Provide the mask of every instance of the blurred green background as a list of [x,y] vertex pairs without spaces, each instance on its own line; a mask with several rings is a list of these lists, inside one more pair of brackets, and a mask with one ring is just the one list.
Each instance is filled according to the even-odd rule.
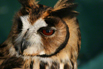
[[[81,49],[78,60],[78,69],[103,69],[103,0],[78,0],[74,1],[78,4],[78,6],[76,10],[80,13],[78,17],[76,18],[78,18],[81,31],[82,38],[82,42]],[[2,43],[7,37],[10,31],[12,24],[12,20],[13,16],[16,12],[17,11],[20,9],[20,5],[21,6],[17,0],[0,0],[0,43]],[[40,0],[40,2],[38,3],[53,7],[53,5],[58,1],[56,0]]]

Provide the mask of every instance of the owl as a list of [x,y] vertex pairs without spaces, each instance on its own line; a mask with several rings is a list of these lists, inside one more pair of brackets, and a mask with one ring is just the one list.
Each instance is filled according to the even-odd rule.
[[44,5],[38,4],[38,1],[34,0],[18,0],[21,4],[22,6],[20,10],[16,13],[14,17],[13,24],[12,28],[8,37],[7,40],[0,45],[0,69],[77,69],[77,60],[80,49],[81,41],[80,31],[78,21],[76,17],[78,14],[78,12],[74,11],[74,8],[76,8],[77,4],[73,3],[75,1],[71,0],[58,0],[54,7],[49,7]]

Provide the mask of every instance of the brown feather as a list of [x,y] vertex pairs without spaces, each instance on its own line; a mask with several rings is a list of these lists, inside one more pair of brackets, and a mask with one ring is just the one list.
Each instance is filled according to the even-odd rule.
[[24,7],[30,7],[30,8],[37,5],[38,2],[35,0],[18,0],[23,6]]
[[17,68],[21,68],[23,63],[24,63],[22,58],[19,58],[18,56],[18,58],[14,56],[13,57],[9,57],[0,65],[0,69],[10,69]]
[[77,4],[73,3],[68,0],[59,0],[55,6],[54,7],[54,11],[59,10],[64,8],[68,8],[70,10],[75,8],[76,6],[77,8]]
[[66,6],[66,4],[70,3],[69,4],[71,3],[71,5],[74,0],[60,0],[55,4],[54,8],[56,8]]
[[77,6],[77,4],[71,2],[75,1],[73,0],[59,0],[54,7],[53,11],[52,9],[51,11],[51,15],[58,16],[62,18],[65,17],[70,16],[68,17],[73,17],[79,14],[77,13],[79,12],[74,11],[74,8],[78,7]]

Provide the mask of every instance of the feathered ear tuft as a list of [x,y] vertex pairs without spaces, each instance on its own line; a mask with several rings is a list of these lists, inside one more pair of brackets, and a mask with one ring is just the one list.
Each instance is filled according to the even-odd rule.
[[28,12],[30,12],[32,8],[38,7],[38,2],[35,0],[17,0],[22,4],[23,8],[22,11],[23,13]]
[[59,8],[58,9],[65,7],[67,6],[65,5],[69,6],[68,5],[74,1],[75,0],[59,0],[54,7],[55,9]]
[[24,7],[30,7],[30,8],[37,5],[38,2],[35,0],[18,0],[23,6]]
[[19,15],[23,16],[21,15],[26,15],[30,13],[31,11],[32,13],[32,9],[38,8],[38,2],[35,0],[17,0],[21,3],[22,7],[19,12]]
[[59,0],[54,7],[54,9],[53,9],[51,14],[54,15],[61,17],[63,17],[68,16],[68,15],[72,17],[78,14],[78,12],[74,11],[74,8],[78,7],[76,6],[78,5],[72,2],[75,0]]

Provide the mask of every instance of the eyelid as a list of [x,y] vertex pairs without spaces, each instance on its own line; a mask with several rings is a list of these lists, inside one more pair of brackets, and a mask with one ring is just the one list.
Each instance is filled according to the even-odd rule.
[[57,29],[54,27],[44,27],[40,28],[40,30],[45,29],[51,29],[56,31]]
[[52,27],[50,28],[56,31],[57,29],[54,27]]

